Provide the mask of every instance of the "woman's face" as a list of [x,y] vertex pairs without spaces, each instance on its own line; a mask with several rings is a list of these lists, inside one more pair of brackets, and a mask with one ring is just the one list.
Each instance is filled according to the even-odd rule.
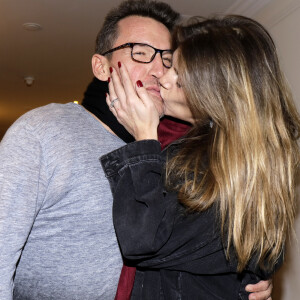
[[181,84],[178,80],[178,50],[175,50],[173,57],[173,63],[171,68],[161,77],[159,81],[160,85],[160,91],[162,98],[164,102],[164,114],[170,116],[192,123],[194,122],[191,112],[187,104],[186,98],[182,89]]

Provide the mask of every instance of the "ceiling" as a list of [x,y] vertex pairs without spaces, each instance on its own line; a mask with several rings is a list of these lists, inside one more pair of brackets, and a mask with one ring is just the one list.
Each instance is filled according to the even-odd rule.
[[[91,63],[91,58],[93,54],[95,38],[106,14],[113,7],[119,4],[122,0],[0,0],[0,126],[0,139],[10,124],[27,111],[33,108],[53,102],[59,102],[64,103],[76,100],[81,101],[85,89],[92,78]],[[164,0],[183,15],[199,15],[206,16],[213,13],[231,12],[231,8],[241,0]],[[42,29],[38,31],[26,31],[22,25],[29,22],[41,24]],[[29,87],[24,82],[25,76],[31,76],[35,78],[33,85]],[[244,0],[244,2],[253,2],[253,0]]]

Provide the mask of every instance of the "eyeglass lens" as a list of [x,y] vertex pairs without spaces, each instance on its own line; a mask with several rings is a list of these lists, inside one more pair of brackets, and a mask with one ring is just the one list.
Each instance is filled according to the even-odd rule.
[[[141,62],[147,63],[152,61],[156,53],[156,50],[151,47],[147,45],[135,44],[132,49],[132,56],[134,60]],[[162,57],[162,61],[165,67],[170,68],[172,65],[172,52],[167,50],[163,51],[161,57]]]

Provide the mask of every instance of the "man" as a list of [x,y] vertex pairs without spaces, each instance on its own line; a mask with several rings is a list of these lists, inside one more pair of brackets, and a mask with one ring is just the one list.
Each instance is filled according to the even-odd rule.
[[[113,299],[116,291],[122,261],[113,227],[111,211],[112,199],[109,185],[100,166],[99,157],[125,144],[117,135],[121,135],[127,143],[128,134],[104,113],[101,120],[78,104],[52,104],[30,111],[14,123],[2,140],[0,147],[0,277],[0,299],[56,299]],[[170,50],[170,30],[179,17],[168,5],[139,1],[122,4],[116,11],[111,13],[97,39],[97,52],[92,59],[92,65],[95,76],[100,80],[106,81],[110,72],[109,67],[116,67],[118,61],[122,61],[130,71],[132,81],[142,80],[159,110],[163,113],[163,106],[158,87],[158,79],[165,70],[159,52],[150,63],[142,63],[132,60],[130,46],[114,51],[109,55],[100,55],[109,50],[129,42],[148,44],[157,49]],[[103,92],[98,100],[104,103],[106,86],[103,82]],[[114,27],[116,29],[106,35],[101,34]],[[266,290],[267,283],[263,283],[262,290]]]

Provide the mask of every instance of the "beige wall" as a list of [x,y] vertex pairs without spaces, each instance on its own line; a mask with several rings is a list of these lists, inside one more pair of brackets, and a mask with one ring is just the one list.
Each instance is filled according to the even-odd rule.
[[[276,0],[270,2],[266,7],[253,17],[266,26],[273,37],[277,46],[279,53],[282,67],[291,86],[298,110],[300,111],[300,0]],[[295,240],[288,244],[286,259],[283,267],[275,274],[274,283],[274,290],[272,300],[293,300],[300,299],[300,256],[299,245]],[[298,197],[298,212],[295,225],[296,237],[300,242],[300,202]],[[300,196],[300,188],[298,184],[298,191]]]

